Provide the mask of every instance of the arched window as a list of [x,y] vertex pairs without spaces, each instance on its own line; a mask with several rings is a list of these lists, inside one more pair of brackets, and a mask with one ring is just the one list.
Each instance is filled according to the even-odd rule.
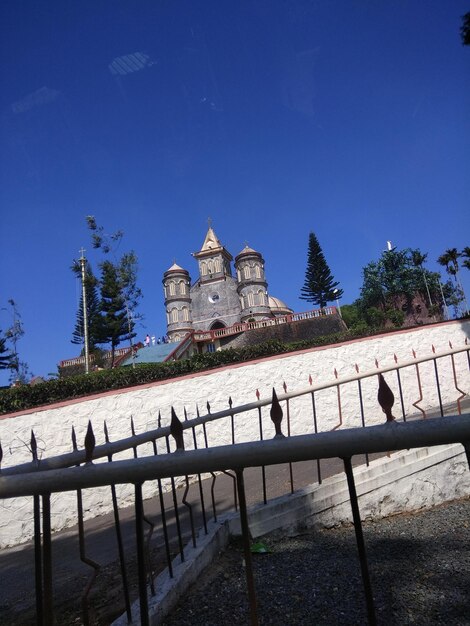
[[167,324],[170,324],[171,321],[170,317],[170,313],[168,310],[166,313],[167,320]]
[[208,270],[209,274],[213,274],[214,272],[214,264],[212,259],[208,261]]
[[248,305],[249,307],[253,307],[254,305],[254,294],[250,292],[249,294],[248,292]]
[[216,258],[218,259],[215,259],[215,272],[221,272],[221,266],[220,259]]
[[260,306],[264,306],[265,304],[265,294],[263,290],[261,289],[257,291],[258,295],[258,302]]
[[255,274],[256,278],[261,278],[261,269],[259,265],[257,264],[256,263],[255,270]]
[[183,317],[183,321],[189,322],[189,311],[188,307],[184,306],[182,309]]
[[250,277],[250,269],[248,265],[245,265],[243,269],[244,271],[244,277],[245,279],[249,279]]
[[241,282],[241,273],[239,268],[237,268],[237,274],[238,282]]
[[178,312],[177,308],[173,308],[171,311],[171,322],[173,323],[178,322]]
[[200,265],[200,270],[201,276],[203,276],[207,275],[207,266],[206,262],[202,261]]
[[186,284],[184,280],[180,280],[179,282],[179,286],[180,294],[186,294]]
[[175,284],[172,280],[169,284],[169,293],[171,296],[175,295],[176,291],[175,290]]

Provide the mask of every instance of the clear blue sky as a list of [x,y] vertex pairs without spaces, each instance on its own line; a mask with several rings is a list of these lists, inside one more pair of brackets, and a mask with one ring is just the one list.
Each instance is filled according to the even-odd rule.
[[[378,258],[388,239],[401,248],[418,247],[429,254],[429,269],[437,269],[436,259],[446,248],[470,246],[470,47],[462,47],[459,34],[461,15],[470,9],[469,1],[451,0],[356,0],[208,0],[200,1],[4,0],[0,3],[1,81],[0,129],[1,273],[0,307],[13,297],[21,312],[26,333],[19,345],[20,356],[37,376],[55,372],[58,360],[78,354],[78,347],[70,343],[80,291],[69,267],[83,245],[95,267],[100,257],[91,248],[84,217],[91,213],[109,231],[124,229],[123,250],[134,249],[140,261],[139,282],[144,294],[141,310],[145,318],[138,337],[166,332],[161,277],[174,259],[196,278],[196,267],[190,253],[201,248],[210,215],[215,232],[234,256],[247,243],[264,254],[270,293],[284,300],[297,311],[309,306],[298,298],[305,274],[308,232],[316,232],[332,271],[344,290],[343,304],[359,296],[362,266]],[[0,311],[0,329],[11,323],[5,311]],[[470,296],[470,272],[464,269],[465,285]]]

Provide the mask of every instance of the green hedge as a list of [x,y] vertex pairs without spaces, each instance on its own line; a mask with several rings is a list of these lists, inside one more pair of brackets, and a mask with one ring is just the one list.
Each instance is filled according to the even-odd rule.
[[125,388],[219,367],[224,365],[249,361],[254,359],[291,352],[313,347],[330,345],[361,337],[371,336],[378,332],[351,331],[290,343],[273,340],[258,344],[237,349],[231,348],[212,353],[197,354],[188,359],[162,363],[140,364],[134,369],[130,366],[78,375],[61,379],[56,379],[33,385],[27,385],[0,390],[0,414],[4,414],[50,404],[115,389]]

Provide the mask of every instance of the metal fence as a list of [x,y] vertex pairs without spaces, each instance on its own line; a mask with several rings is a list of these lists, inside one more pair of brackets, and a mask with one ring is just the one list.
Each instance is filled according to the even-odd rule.
[[[204,415],[197,406],[191,418],[186,408],[180,419],[172,408],[170,425],[162,426],[159,414],[155,430],[136,434],[132,419],[129,438],[110,443],[108,427],[104,425],[105,444],[97,446],[90,421],[82,450],[72,429],[70,454],[39,460],[36,436],[31,433],[32,462],[2,469],[0,480],[0,498],[33,497],[36,605],[37,624],[52,624],[54,618],[53,581],[54,577],[51,520],[51,495],[72,491],[76,493],[77,526],[80,560],[90,568],[91,573],[80,595],[83,624],[92,624],[89,597],[97,578],[102,575],[100,567],[87,553],[83,500],[83,491],[104,488],[110,492],[122,587],[123,607],[131,621],[131,594],[127,563],[131,556],[125,553],[122,537],[118,489],[120,485],[131,485],[134,493],[136,551],[141,624],[148,624],[148,594],[155,594],[154,576],[165,565],[172,576],[172,551],[184,562],[186,536],[195,547],[199,528],[206,533],[209,519],[217,519],[222,507],[216,487],[222,473],[229,479],[234,508],[240,510],[252,623],[258,623],[255,586],[252,573],[244,473],[246,468],[259,467],[259,499],[266,503],[269,497],[280,494],[269,483],[267,471],[272,465],[285,464],[291,493],[298,487],[296,476],[297,463],[309,460],[316,465],[309,482],[322,482],[325,459],[340,458],[347,476],[369,619],[374,624],[374,609],[351,460],[354,455],[362,455],[367,464],[371,453],[385,453],[406,448],[461,442],[470,455],[470,417],[463,415],[468,397],[464,390],[469,388],[470,350],[467,346],[425,356],[387,366],[364,372],[355,366],[355,375],[339,378],[336,373],[330,383],[318,385],[310,378],[308,386],[290,392],[284,383],[282,393],[273,389],[272,397],[235,407],[229,397],[225,410],[212,412],[208,401]],[[164,564],[152,563],[151,545],[156,534],[161,535],[164,546]],[[147,514],[144,495],[156,495],[159,506],[158,525],[155,517]],[[112,457],[126,450],[132,450],[133,459],[115,461]],[[211,446],[215,431],[224,433],[224,445]],[[431,416],[446,416],[446,420],[424,419]],[[385,418],[392,426],[376,426]],[[383,413],[381,418],[377,400]]]

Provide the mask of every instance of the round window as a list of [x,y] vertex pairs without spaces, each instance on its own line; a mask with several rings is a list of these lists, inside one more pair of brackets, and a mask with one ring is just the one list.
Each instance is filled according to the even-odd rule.
[[216,293],[212,293],[208,298],[211,303],[215,303],[219,301],[220,297],[219,294]]

